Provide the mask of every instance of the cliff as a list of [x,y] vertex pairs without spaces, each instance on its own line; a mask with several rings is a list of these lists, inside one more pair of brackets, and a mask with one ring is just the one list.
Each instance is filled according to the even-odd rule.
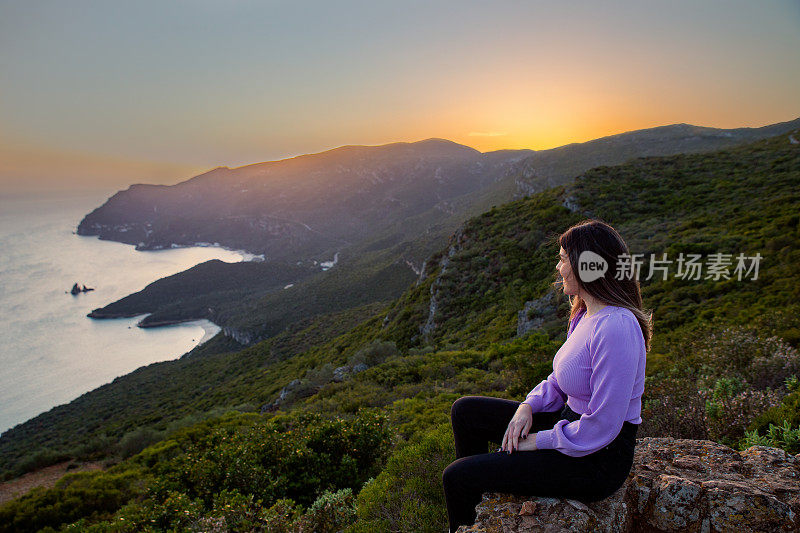
[[740,453],[714,441],[648,437],[638,439],[633,468],[625,484],[611,497],[588,505],[577,501],[540,497],[530,498],[487,492],[477,507],[477,522],[471,527],[461,526],[457,533],[522,532],[693,532],[735,531],[740,532],[784,532],[800,530],[800,454],[793,456],[778,448],[754,446]]

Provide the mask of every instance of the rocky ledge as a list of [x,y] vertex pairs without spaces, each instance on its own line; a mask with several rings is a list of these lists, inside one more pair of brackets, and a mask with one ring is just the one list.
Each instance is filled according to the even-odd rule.
[[741,452],[712,441],[649,437],[638,439],[633,469],[624,485],[607,500],[586,504],[573,500],[540,497],[528,498],[496,493],[486,493],[477,507],[477,522],[472,526],[461,526],[457,533],[565,532],[779,532],[800,531],[800,454],[794,456],[776,448],[755,446]]

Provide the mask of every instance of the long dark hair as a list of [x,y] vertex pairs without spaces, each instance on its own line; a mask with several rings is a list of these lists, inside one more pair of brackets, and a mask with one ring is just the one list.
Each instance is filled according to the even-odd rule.
[[[649,351],[652,334],[652,312],[644,309],[640,285],[636,275],[630,275],[630,262],[621,265],[620,256],[624,254],[630,255],[629,248],[618,232],[607,223],[594,219],[588,219],[572,226],[559,236],[558,242],[568,255],[574,278],[581,289],[605,304],[628,308],[638,320],[644,338],[646,351]],[[600,256],[607,262],[608,268],[602,277],[585,283],[578,274],[580,254],[586,251],[590,251]],[[579,295],[570,295],[569,300],[571,305],[570,320],[579,312],[586,309],[586,302]],[[558,280],[555,284],[563,289],[563,280]],[[617,274],[622,269],[629,275],[619,276]]]

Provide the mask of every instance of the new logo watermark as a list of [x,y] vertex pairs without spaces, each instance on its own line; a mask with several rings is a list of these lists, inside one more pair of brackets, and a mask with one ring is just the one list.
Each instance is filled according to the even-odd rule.
[[608,263],[603,257],[592,251],[585,251],[580,254],[578,263],[578,273],[581,280],[586,283],[594,281],[604,276],[608,269]]

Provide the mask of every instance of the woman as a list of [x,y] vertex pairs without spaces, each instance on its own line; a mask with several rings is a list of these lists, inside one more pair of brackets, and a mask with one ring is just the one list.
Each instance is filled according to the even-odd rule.
[[[531,496],[563,497],[588,502],[604,499],[612,494],[624,483],[632,466],[636,435],[639,426],[646,362],[652,331],[652,316],[644,311],[639,283],[622,256],[629,255],[628,247],[614,228],[598,220],[587,220],[568,229],[559,239],[560,249],[557,267],[562,290],[570,298],[571,308],[567,339],[555,355],[552,373],[529,393],[523,402],[480,396],[461,397],[452,405],[451,416],[457,459],[444,470],[443,477],[450,531],[454,532],[461,524],[472,525],[475,520],[475,508],[484,492],[503,492]],[[502,443],[499,450],[487,454],[488,441]],[[594,270],[576,268],[588,265],[586,259],[592,259]],[[607,268],[602,275],[598,269],[604,261]]]

